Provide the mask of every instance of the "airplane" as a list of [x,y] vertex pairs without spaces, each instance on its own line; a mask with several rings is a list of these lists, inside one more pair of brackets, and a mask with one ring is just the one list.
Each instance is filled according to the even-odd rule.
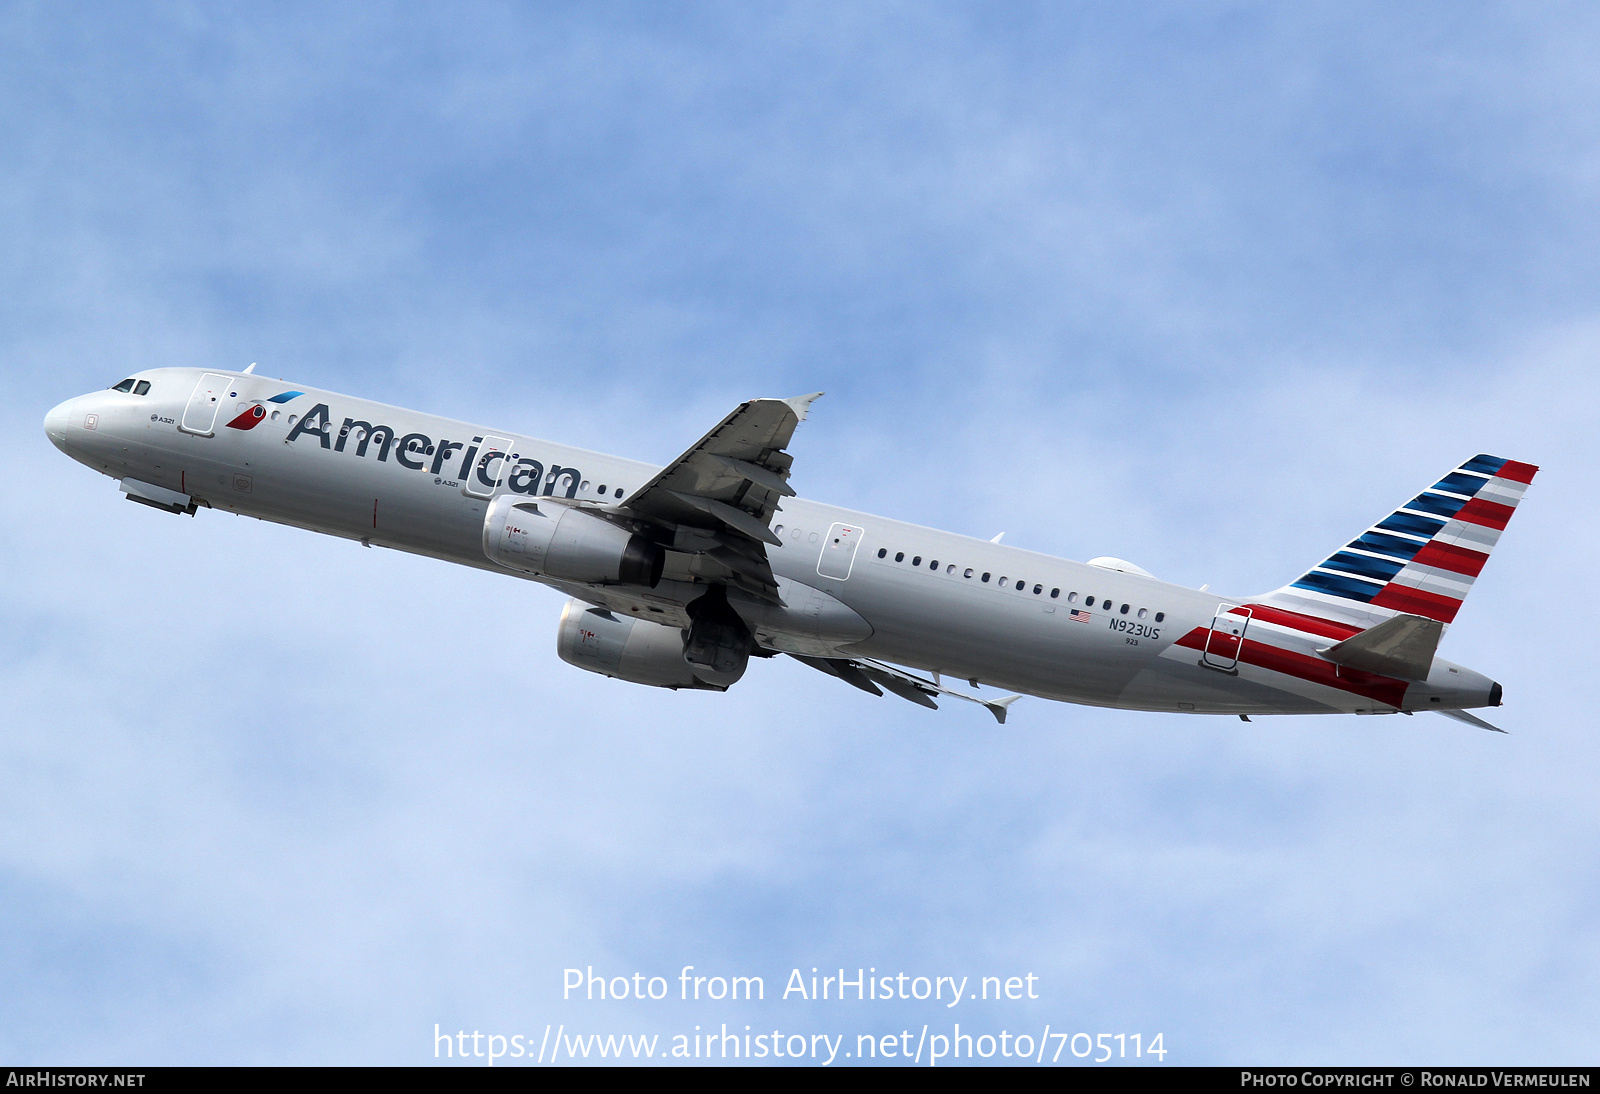
[[[128,500],[175,514],[226,511],[540,582],[570,596],[556,627],[558,655],[579,669],[658,688],[726,690],[742,678],[751,660],[786,655],[862,690],[936,708],[941,697],[980,703],[1002,724],[1021,695],[1126,710],[1215,715],[1436,713],[1502,733],[1469,710],[1502,705],[1501,684],[1436,656],[1437,647],[1538,468],[1482,453],[1467,460],[1285,586],[1255,596],[1225,596],[1164,582],[1130,562],[1105,556],[1082,563],[799,498],[791,485],[791,439],[817,396],[746,401],[664,468],[267,378],[244,371],[174,367],[140,371],[105,390],[65,400],[45,416],[46,436],[66,455],[116,480]],[[992,698],[973,693],[985,687],[1011,693]]]

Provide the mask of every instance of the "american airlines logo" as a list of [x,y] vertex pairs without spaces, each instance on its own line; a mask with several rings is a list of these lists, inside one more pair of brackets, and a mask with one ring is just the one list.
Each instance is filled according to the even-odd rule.
[[244,430],[250,430],[267,417],[265,407],[258,403],[252,405],[226,424],[228,428]]
[[[294,425],[285,441],[290,444],[307,435],[316,437],[322,449],[345,453],[353,435],[356,441],[354,456],[365,459],[371,451],[377,462],[388,463],[392,454],[395,464],[405,469],[454,478],[472,485],[485,495],[502,482],[511,493],[555,495],[559,490],[568,498],[576,497],[583,475],[581,470],[552,463],[548,468],[539,460],[491,447],[481,450],[482,436],[467,441],[456,441],[414,432],[399,436],[391,426],[345,417],[335,436],[328,404],[317,404]],[[463,453],[458,467],[448,467],[457,451]],[[252,428],[254,422],[236,428]]]

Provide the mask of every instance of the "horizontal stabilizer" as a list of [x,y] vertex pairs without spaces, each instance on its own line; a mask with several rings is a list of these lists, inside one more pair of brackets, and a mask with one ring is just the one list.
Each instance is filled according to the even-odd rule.
[[1454,710],[1444,709],[1436,712],[1452,719],[1480,728],[1504,734],[1506,731],[1462,710]]
[[1402,613],[1331,647],[1318,650],[1321,655],[1334,663],[1354,669],[1407,680],[1424,680],[1428,677],[1443,630],[1441,621]]

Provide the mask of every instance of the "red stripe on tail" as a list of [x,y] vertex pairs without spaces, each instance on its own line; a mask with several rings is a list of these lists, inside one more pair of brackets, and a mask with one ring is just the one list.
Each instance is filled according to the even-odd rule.
[[1452,622],[1461,605],[1461,600],[1390,582],[1370,603],[1374,606],[1388,608],[1437,620],[1446,623]]
[[1496,477],[1501,477],[1526,484],[1531,483],[1539,468],[1535,465],[1513,461],[1507,461],[1496,473]]
[[1457,519],[1500,530],[1504,529],[1515,511],[1512,507],[1474,497],[1455,515]]
[[[1300,613],[1288,611],[1259,604],[1246,605],[1255,619],[1303,632],[1341,641],[1361,632],[1361,628]],[[1244,614],[1242,609],[1232,609],[1232,614]]]
[[1411,561],[1411,565],[1441,568],[1456,573],[1476,578],[1481,572],[1489,556],[1485,553],[1432,541],[1423,547]]
[[[1408,686],[1407,682],[1375,674],[1338,666],[1319,657],[1291,652],[1250,639],[1247,635],[1241,644],[1238,660],[1247,664],[1348,692],[1398,708],[1402,705]],[[1175,643],[1180,646],[1196,650],[1203,650],[1209,630],[1204,627],[1196,627]],[[1214,637],[1212,654],[1232,658],[1232,653],[1218,651]]]

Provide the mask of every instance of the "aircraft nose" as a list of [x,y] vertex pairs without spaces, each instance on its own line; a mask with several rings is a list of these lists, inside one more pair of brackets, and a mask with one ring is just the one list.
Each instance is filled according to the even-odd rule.
[[69,399],[57,405],[48,412],[44,420],[44,428],[47,436],[56,447],[64,451],[68,426],[76,399]]

